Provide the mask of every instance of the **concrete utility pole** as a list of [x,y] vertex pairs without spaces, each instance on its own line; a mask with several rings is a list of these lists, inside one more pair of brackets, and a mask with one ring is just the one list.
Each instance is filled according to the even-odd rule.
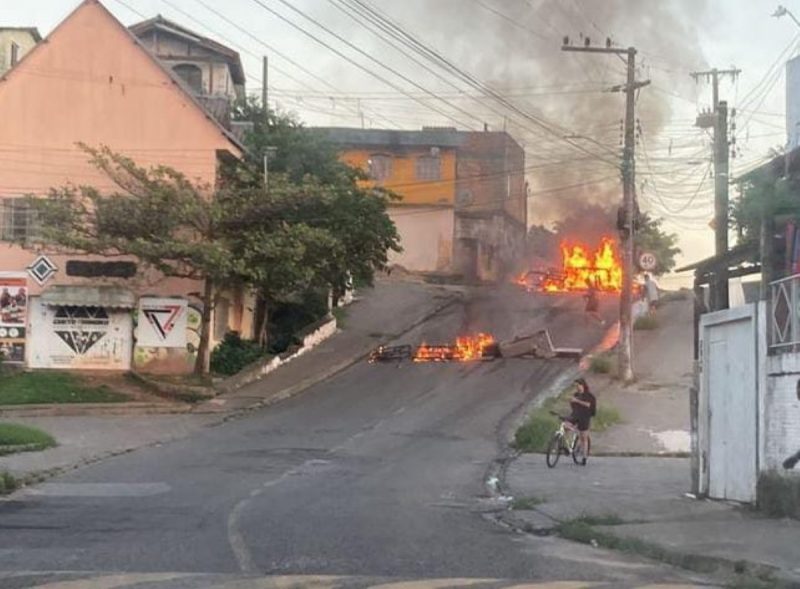
[[622,247],[623,281],[620,303],[620,336],[618,365],[619,377],[623,382],[630,382],[634,379],[633,366],[632,319],[635,223],[635,98],[637,90],[649,84],[649,80],[639,82],[635,81],[635,59],[637,51],[634,47],[624,48],[611,47],[611,41],[607,38],[605,47],[593,47],[587,37],[583,47],[574,47],[569,44],[569,39],[565,38],[562,50],[569,51],[613,54],[627,57],[627,81],[625,86],[618,89],[626,92],[626,104],[623,160],[622,165],[623,191],[623,202],[622,206],[624,221],[620,228]]
[[262,97],[261,95],[262,105],[267,113],[268,111],[268,56],[263,56],[262,67]]
[[[714,229],[715,233],[715,256],[721,256],[728,252],[728,214],[729,192],[729,153],[728,130],[728,112],[727,103],[719,101],[719,77],[727,75],[735,79],[742,70],[736,69],[718,70],[716,68],[708,71],[690,73],[696,82],[701,78],[711,81],[713,108],[711,115],[703,114],[698,116],[696,126],[703,128],[714,128],[715,204]],[[729,308],[728,276],[726,267],[721,267],[715,274],[711,295],[711,310],[720,310]]]

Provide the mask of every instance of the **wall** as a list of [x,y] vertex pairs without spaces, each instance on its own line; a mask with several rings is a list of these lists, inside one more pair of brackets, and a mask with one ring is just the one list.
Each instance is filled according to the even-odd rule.
[[6,30],[0,32],[0,75],[6,72],[11,66],[11,48],[13,42],[19,46],[18,61],[36,45],[36,40],[29,31],[21,30]]
[[786,458],[800,449],[800,399],[798,399],[798,385],[800,381],[800,353],[795,352],[770,356],[766,358],[767,381],[764,403],[764,425],[767,435],[764,441],[763,458],[765,469],[779,468]]
[[482,281],[495,281],[502,280],[515,269],[516,264],[525,254],[525,230],[523,226],[503,212],[486,213],[457,211],[455,218],[455,249],[454,253],[456,273]]
[[130,366],[132,343],[132,317],[129,309],[103,309],[89,308],[91,316],[84,315],[88,308],[65,308],[42,305],[39,297],[31,297],[28,304],[29,312],[27,363],[32,368],[90,369],[127,370]]
[[400,207],[391,207],[388,212],[391,219],[395,222],[401,241],[403,252],[389,252],[389,265],[397,264],[412,272],[433,272],[450,273],[452,269],[452,260],[454,225],[454,216],[452,208],[413,207],[404,206]]
[[431,152],[430,147],[418,148],[400,148],[393,146],[376,146],[370,149],[347,149],[342,152],[341,159],[352,166],[368,172],[369,168],[368,160],[375,154],[392,155],[392,177],[380,183],[380,185],[401,195],[403,204],[425,204],[430,205],[453,204],[455,199],[456,155],[453,149],[441,148],[439,154],[441,161],[441,177],[439,181],[425,181],[416,177],[416,161],[418,157],[430,156]]

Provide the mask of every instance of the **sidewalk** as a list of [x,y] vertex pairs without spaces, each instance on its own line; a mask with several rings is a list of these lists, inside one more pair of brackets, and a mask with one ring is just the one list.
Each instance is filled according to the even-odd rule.
[[[157,407],[136,407],[137,411],[129,411],[128,403],[96,408],[91,415],[74,415],[74,411],[84,413],[86,408],[78,406],[21,409],[0,415],[0,420],[34,426],[52,434],[58,443],[57,447],[38,452],[27,452],[0,457],[0,472],[7,470],[22,479],[50,475],[135,449],[184,437],[208,425],[216,423],[238,412],[264,406],[297,393],[331,376],[364,357],[377,346],[393,339],[460,298],[460,289],[409,282],[387,281],[377,283],[374,289],[360,291],[358,300],[346,308],[346,315],[338,332],[314,349],[282,366],[262,379],[234,392],[196,406],[190,413],[141,415],[160,408],[166,411],[175,411],[174,403],[163,402]],[[181,409],[190,407],[181,403]]]
[[286,398],[332,376],[368,355],[374,348],[391,341],[461,298],[461,289],[410,282],[380,281],[372,289],[359,292],[358,299],[346,308],[346,314],[337,333],[316,347],[279,368],[264,378],[239,389],[201,404],[195,409],[195,413],[229,413],[258,408]]
[[543,455],[531,454],[515,457],[505,472],[505,491],[517,500],[526,499],[531,509],[509,510],[501,517],[510,524],[533,533],[557,533],[578,541],[635,552],[701,572],[718,572],[736,577],[739,572],[749,578],[764,576],[800,586],[800,521],[765,519],[743,505],[695,499],[686,494],[690,489],[689,459],[663,456],[689,452],[688,388],[691,382],[692,342],[691,301],[672,301],[658,311],[660,327],[651,331],[637,331],[634,338],[636,383],[626,388],[609,378],[588,374],[587,378],[597,390],[598,403],[612,405],[620,411],[623,422],[602,433],[593,433],[593,456],[586,467],[575,466],[565,455],[554,469],[547,468]]

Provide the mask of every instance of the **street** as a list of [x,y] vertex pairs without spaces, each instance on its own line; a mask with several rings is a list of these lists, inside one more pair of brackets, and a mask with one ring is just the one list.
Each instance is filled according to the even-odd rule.
[[[283,403],[162,446],[148,447],[57,478],[0,502],[0,568],[6,575],[2,587],[30,587],[55,570],[64,579],[107,573],[200,573],[204,575],[335,575],[418,579],[427,578],[556,579],[638,583],[687,579],[685,573],[557,539],[519,535],[493,521],[492,512],[506,507],[486,488],[486,477],[515,415],[574,364],[564,360],[509,359],[475,363],[391,364],[361,363]],[[584,325],[579,298],[551,298],[501,288],[500,293],[476,295],[465,305],[455,305],[402,338],[400,343],[447,340],[469,328],[488,328],[499,338],[548,322],[559,345],[592,345],[603,336],[601,326]],[[609,299],[603,310],[613,314],[614,304]]]

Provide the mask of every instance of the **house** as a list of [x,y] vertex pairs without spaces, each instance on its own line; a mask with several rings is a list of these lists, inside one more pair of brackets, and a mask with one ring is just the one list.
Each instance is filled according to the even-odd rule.
[[130,31],[168,68],[181,79],[188,89],[224,127],[230,128],[230,106],[232,102],[245,97],[245,78],[243,66],[238,52],[158,15],[158,16],[130,26]]
[[521,146],[506,132],[470,132],[447,128],[425,127],[420,130],[404,131],[346,128],[319,128],[319,132],[338,148],[343,161],[367,172],[370,184],[384,187],[402,198],[390,207],[389,214],[397,226],[404,252],[390,256],[390,263],[415,273],[458,276],[469,282],[501,280],[524,253],[527,218],[527,189],[524,177],[525,155]]
[[0,27],[0,76],[18,63],[26,53],[27,53],[38,43],[42,40],[38,29],[31,27]]
[[[0,80],[0,108],[5,115],[0,135],[0,221],[0,349],[7,360],[37,368],[127,369],[132,366],[149,371],[182,372],[191,369],[200,311],[195,295],[203,289],[197,281],[167,278],[138,267],[135,260],[101,258],[67,254],[46,247],[35,249],[36,223],[25,202],[25,195],[43,195],[66,184],[94,186],[102,191],[115,189],[110,180],[90,164],[76,143],[109,147],[134,159],[139,165],[167,165],[203,183],[214,184],[220,162],[243,155],[243,146],[195,97],[176,73],[157,58],[97,0],[85,0]],[[241,293],[220,293],[220,304],[214,308],[214,341],[220,340],[229,329],[252,334],[250,307]]]

